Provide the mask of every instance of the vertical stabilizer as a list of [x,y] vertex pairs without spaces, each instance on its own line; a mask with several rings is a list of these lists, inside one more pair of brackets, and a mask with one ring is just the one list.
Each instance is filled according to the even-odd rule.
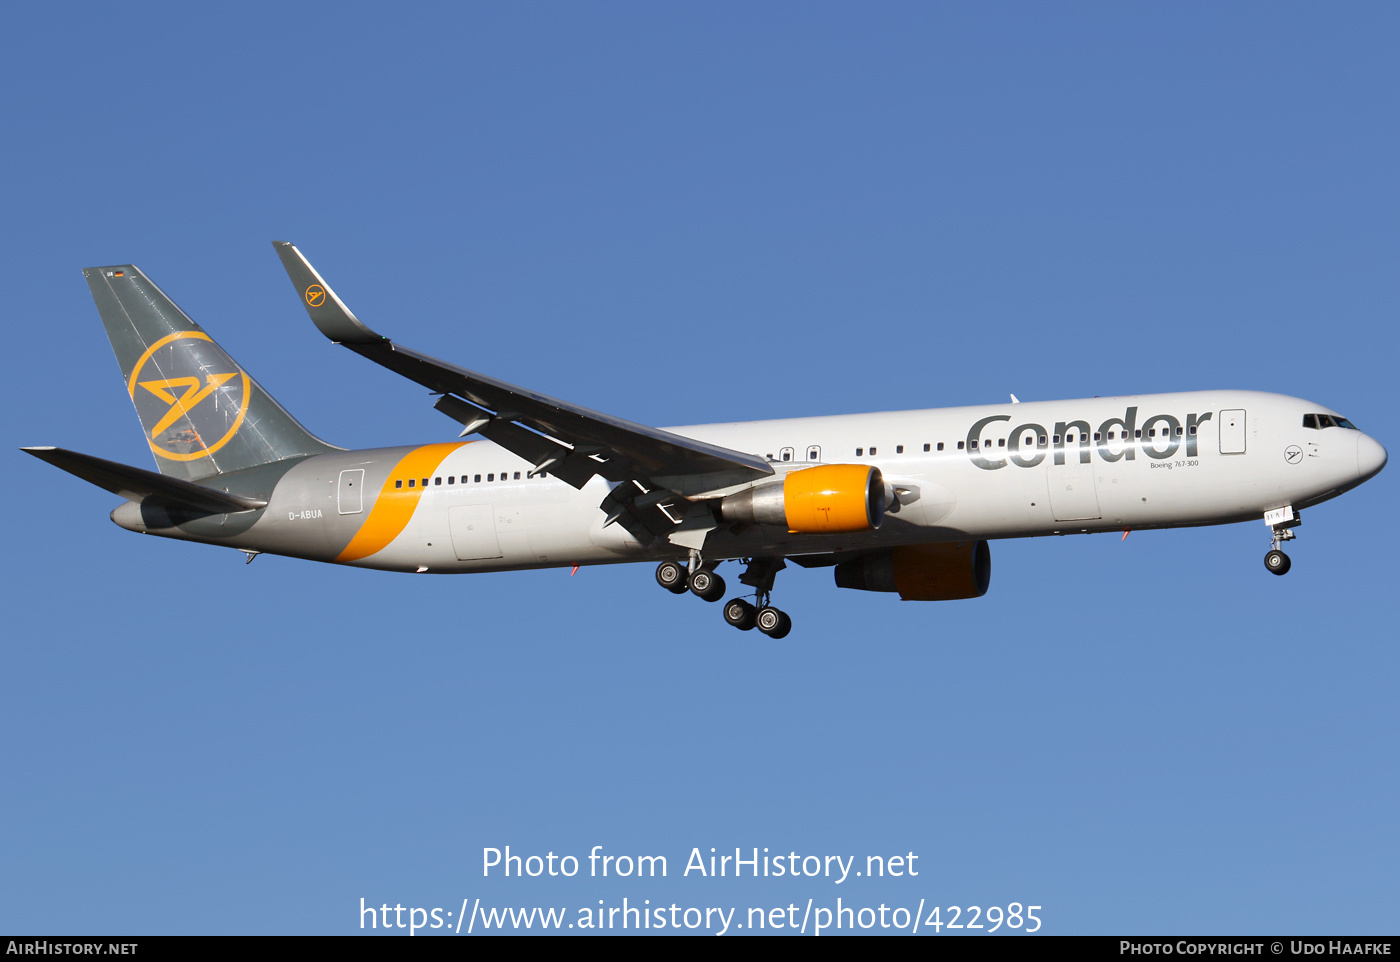
[[310,434],[138,268],[126,265],[84,269],[85,275],[160,473],[191,481],[289,458],[338,450]]

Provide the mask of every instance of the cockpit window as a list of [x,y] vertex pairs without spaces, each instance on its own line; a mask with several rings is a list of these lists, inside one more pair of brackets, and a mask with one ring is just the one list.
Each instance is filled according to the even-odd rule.
[[1334,427],[1357,430],[1353,424],[1346,419],[1339,416],[1318,413],[1316,414],[1304,414],[1303,419],[1303,428],[1320,429]]

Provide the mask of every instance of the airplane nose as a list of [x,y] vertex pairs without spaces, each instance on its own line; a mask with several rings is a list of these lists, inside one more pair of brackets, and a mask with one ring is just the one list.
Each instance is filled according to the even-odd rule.
[[1379,473],[1386,464],[1388,460],[1387,452],[1381,444],[1368,435],[1363,434],[1359,439],[1357,455],[1358,459],[1358,475],[1360,480],[1364,481]]

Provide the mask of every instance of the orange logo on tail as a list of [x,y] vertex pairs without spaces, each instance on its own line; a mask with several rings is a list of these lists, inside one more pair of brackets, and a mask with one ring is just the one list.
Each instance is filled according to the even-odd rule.
[[317,284],[313,284],[305,290],[305,299],[308,305],[313,307],[320,306],[324,301],[326,292],[323,287]]
[[[206,333],[196,331],[171,333],[150,346],[136,363],[128,379],[128,390],[146,431],[151,448],[158,457],[179,461],[194,461],[214,453],[229,442],[243,423],[251,398],[251,381],[213,342]],[[143,381],[139,377],[149,361],[156,377]],[[235,366],[232,372],[217,370],[224,365]],[[209,444],[206,437],[217,439]],[[136,393],[139,386],[145,393]]]

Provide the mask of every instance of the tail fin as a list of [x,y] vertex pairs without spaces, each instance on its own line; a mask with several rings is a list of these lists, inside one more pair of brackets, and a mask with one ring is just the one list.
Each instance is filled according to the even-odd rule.
[[143,273],[132,265],[85,268],[85,275],[160,473],[191,481],[293,457],[339,450],[311,435]]

